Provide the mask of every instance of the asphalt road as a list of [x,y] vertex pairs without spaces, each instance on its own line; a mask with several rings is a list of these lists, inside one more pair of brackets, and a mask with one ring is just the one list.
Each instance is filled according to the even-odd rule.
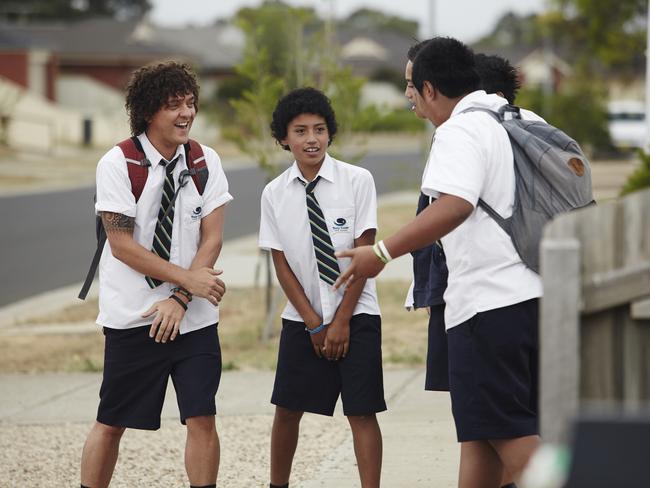
[[[0,198],[0,222],[4,223],[0,237],[0,250],[2,257],[0,264],[0,306],[63,286],[81,282],[84,278],[96,246],[94,224],[93,200],[94,188],[87,187],[68,191],[41,193]],[[235,197],[227,209],[224,240],[232,239],[257,232],[259,220],[259,200],[265,181],[265,174],[255,167],[227,171],[231,194]],[[369,169],[373,174],[379,194],[407,189],[416,189],[420,180],[423,164],[423,156],[416,151],[397,154],[372,154],[367,156],[359,164]]]

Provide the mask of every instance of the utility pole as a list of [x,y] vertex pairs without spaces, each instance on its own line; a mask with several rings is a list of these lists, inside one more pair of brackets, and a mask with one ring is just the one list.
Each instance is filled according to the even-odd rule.
[[648,0],[647,25],[646,52],[646,68],[645,91],[645,124],[646,128],[645,133],[645,141],[643,149],[647,154],[650,154],[650,0]]
[[436,34],[436,26],[435,24],[436,18],[435,14],[436,10],[436,0],[429,0],[429,14],[428,39],[433,38]]

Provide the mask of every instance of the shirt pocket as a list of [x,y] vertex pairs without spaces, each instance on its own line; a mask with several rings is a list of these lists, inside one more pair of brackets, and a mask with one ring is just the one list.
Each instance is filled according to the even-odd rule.
[[333,245],[336,250],[350,249],[354,247],[355,210],[354,207],[341,207],[337,208],[331,208],[323,209],[324,216],[327,223],[328,231]]
[[203,202],[201,197],[196,197],[192,196],[184,199],[182,209],[183,214],[182,216],[183,220],[183,224],[188,227],[199,226],[201,220],[203,216]]

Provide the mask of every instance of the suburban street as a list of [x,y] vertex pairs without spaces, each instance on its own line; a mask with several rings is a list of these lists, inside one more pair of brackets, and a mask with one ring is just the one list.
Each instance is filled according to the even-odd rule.
[[[0,306],[63,286],[83,281],[96,246],[94,226],[93,198],[94,188],[86,186],[72,190],[0,197],[0,219],[4,226],[0,239],[0,246],[3,256],[0,266],[0,276],[4,277],[0,285]],[[257,232],[259,217],[259,198],[265,182],[265,174],[256,167],[250,166],[226,171],[234,201],[228,206],[224,236],[226,240],[240,237]],[[417,189],[423,166],[423,157],[417,150],[394,153],[370,153],[359,163],[373,173],[379,194],[406,189]]]

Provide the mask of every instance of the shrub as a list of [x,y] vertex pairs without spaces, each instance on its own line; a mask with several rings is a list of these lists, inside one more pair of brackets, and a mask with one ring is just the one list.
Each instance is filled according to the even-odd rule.
[[629,177],[621,192],[621,196],[627,194],[646,188],[650,188],[650,154],[640,150],[638,154],[641,164]]

